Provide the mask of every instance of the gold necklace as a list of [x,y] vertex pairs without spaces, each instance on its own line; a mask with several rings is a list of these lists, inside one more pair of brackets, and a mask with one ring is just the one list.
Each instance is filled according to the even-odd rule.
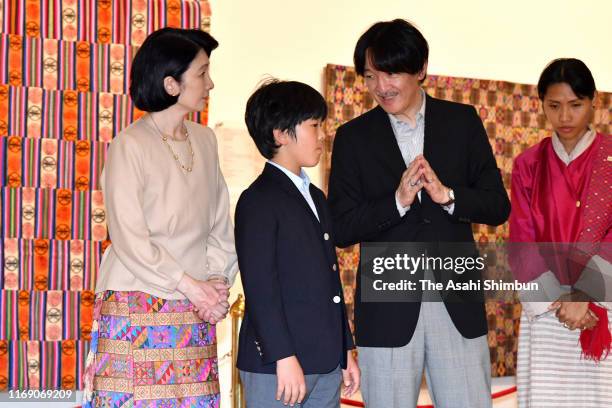
[[189,137],[189,133],[186,127],[183,122],[183,127],[185,132],[186,138],[190,152],[191,162],[189,166],[185,166],[180,160],[179,156],[168,142],[168,136],[161,132],[155,121],[151,115],[149,115],[150,118],[161,137],[163,142],[168,148],[173,157],[177,163],[182,169],[188,173],[192,172],[193,168],[194,160],[194,151]]

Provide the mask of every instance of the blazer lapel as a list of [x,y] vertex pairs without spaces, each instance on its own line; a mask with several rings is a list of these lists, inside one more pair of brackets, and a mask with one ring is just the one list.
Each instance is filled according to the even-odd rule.
[[[435,172],[439,164],[439,162],[444,155],[442,153],[447,146],[440,146],[440,136],[444,131],[440,125],[444,119],[443,114],[440,109],[439,101],[426,94],[425,122],[424,135],[424,142],[423,153],[425,158],[429,163]],[[433,202],[426,192],[422,189],[422,199],[429,204],[433,204]]]
[[438,126],[440,119],[438,113],[436,100],[426,94],[425,120],[423,153],[425,158],[429,161],[431,161],[431,157],[435,154],[434,143],[435,145],[435,137],[439,132]]
[[378,105],[373,111],[373,119],[370,123],[370,132],[371,136],[370,141],[373,145],[370,151],[374,154],[378,156],[378,161],[391,172],[398,180],[406,169],[406,165],[404,161],[396,138],[392,128],[390,120],[386,112]]
[[320,195],[315,186],[311,182],[310,189],[310,193],[316,208],[318,217],[318,223],[322,230],[327,231],[329,223],[328,221],[327,214],[324,208],[325,203],[321,202]]
[[[303,209],[308,213],[314,223],[315,222],[318,226],[319,222],[307,201],[291,179],[279,169],[268,163],[266,163],[263,173],[267,176],[273,179],[275,183],[289,195],[299,202]],[[319,215],[320,211],[318,211]]]

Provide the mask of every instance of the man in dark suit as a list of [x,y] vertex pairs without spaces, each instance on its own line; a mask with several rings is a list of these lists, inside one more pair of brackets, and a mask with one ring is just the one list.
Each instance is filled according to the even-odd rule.
[[[473,242],[471,223],[499,225],[506,221],[510,211],[509,201],[481,120],[473,107],[432,98],[420,86],[426,75],[428,52],[427,40],[412,24],[400,19],[375,24],[363,34],[356,45],[354,60],[357,73],[363,76],[369,92],[379,106],[345,124],[337,130],[333,149],[329,193],[336,243],[340,247],[366,242],[425,242],[442,252],[449,242]],[[362,299],[362,281],[358,276],[355,306],[355,326],[362,380],[362,391],[368,408],[415,407],[424,370],[435,407],[490,407],[490,361],[486,337],[487,327],[483,301],[466,300],[444,303],[436,290],[426,299],[409,302],[372,302]],[[440,283],[449,279],[426,269],[420,275]]]
[[249,132],[259,150],[268,161],[262,173],[240,197],[235,214],[235,237],[240,273],[246,298],[245,316],[240,331],[237,363],[245,390],[248,408],[269,408],[298,403],[305,408],[338,408],[340,400],[340,385],[343,378],[347,396],[359,387],[359,371],[350,351],[354,346],[347,319],[333,241],[331,216],[323,193],[311,183],[302,168],[315,166],[320,158],[324,135],[322,124],[327,112],[325,101],[319,93],[310,86],[297,82],[270,81],[261,86],[248,100],[245,118]]

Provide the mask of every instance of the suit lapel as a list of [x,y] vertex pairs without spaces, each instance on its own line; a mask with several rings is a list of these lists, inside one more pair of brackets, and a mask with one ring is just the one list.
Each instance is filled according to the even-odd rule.
[[[305,212],[306,210],[310,219],[318,225],[319,221],[313,212],[305,198],[290,178],[279,169],[268,163],[266,163],[263,173],[270,178],[283,190],[295,200],[296,200]],[[319,215],[320,211],[318,211]]]
[[321,227],[323,231],[327,231],[328,227],[328,223],[327,214],[324,208],[325,203],[321,201],[321,197],[319,192],[317,188],[311,183],[310,188],[310,193],[316,208],[318,216],[318,223],[320,227]]
[[[423,153],[425,158],[430,164],[435,172],[438,153],[443,146],[435,146],[437,137],[442,131],[439,126],[441,118],[440,115],[438,101],[430,96],[426,94],[425,120]],[[423,202],[425,203],[433,203],[427,193],[423,189],[421,195]]]
[[372,144],[371,152],[378,156],[378,161],[391,172],[398,180],[406,169],[406,166],[404,161],[396,138],[392,128],[390,120],[386,112],[378,105],[372,112],[373,116],[372,121],[370,121],[370,141]]
[[439,132],[438,125],[440,120],[438,116],[437,101],[426,94],[425,120],[424,137],[424,145],[423,149],[424,157],[430,162],[432,155],[435,155],[435,151],[434,147],[436,136]]

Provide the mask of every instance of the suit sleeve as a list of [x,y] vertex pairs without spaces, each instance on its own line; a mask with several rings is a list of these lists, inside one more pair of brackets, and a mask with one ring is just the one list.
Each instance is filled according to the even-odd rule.
[[469,154],[469,172],[470,186],[448,186],[454,189],[455,197],[455,208],[452,216],[461,221],[497,226],[502,224],[507,220],[510,213],[510,203],[486,133],[482,123],[473,106],[468,117],[469,141],[470,145]]
[[355,147],[350,144],[350,135],[346,132],[344,127],[339,127],[334,141],[329,186],[329,202],[334,226],[335,244],[339,247],[346,247],[364,241],[393,226],[400,222],[401,218],[396,205],[395,191],[374,199],[368,199],[364,194],[361,183],[361,177],[354,152]]
[[273,212],[273,205],[257,198],[252,191],[246,190],[238,201],[235,217],[235,229],[236,247],[241,278],[246,298],[246,307],[263,351],[263,364],[269,364],[286,357],[296,354],[293,341],[290,335],[283,305],[278,271],[276,267],[276,245],[278,226],[278,222]]
[[343,314],[344,336],[344,345],[347,350],[351,350],[355,348],[353,337],[350,329],[350,325],[348,321],[348,316],[346,312],[346,305],[343,299],[343,306],[342,306],[344,309]]

